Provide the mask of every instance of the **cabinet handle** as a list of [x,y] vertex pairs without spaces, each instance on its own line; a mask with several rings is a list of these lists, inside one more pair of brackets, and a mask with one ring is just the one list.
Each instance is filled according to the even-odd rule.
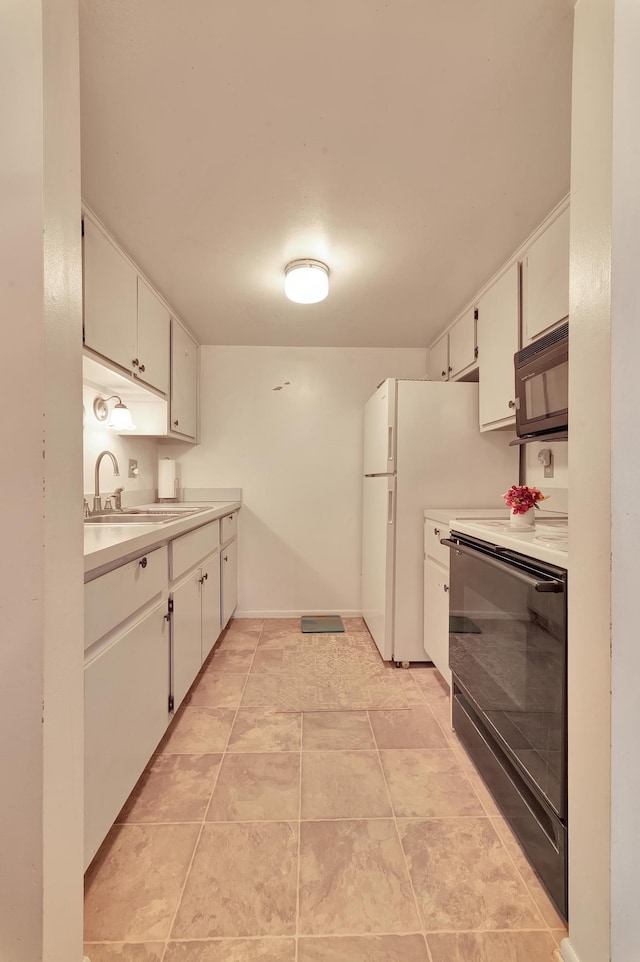
[[454,370],[453,369],[450,365],[448,368],[448,372],[450,373]]
[[435,527],[434,527],[433,531],[435,536],[438,537],[439,537],[440,533],[440,529]]
[[144,364],[140,364],[139,366],[139,370],[140,372],[144,372],[145,370],[145,366]]
[[224,559],[223,559],[226,563],[228,560],[228,556],[224,556]]
[[515,400],[510,400],[508,403],[509,408],[514,409],[516,405],[516,404]]
[[144,558],[140,559],[139,564],[143,569],[147,567],[148,561],[146,557],[142,557]]
[[446,592],[450,591],[449,590],[449,586],[445,584],[444,586],[443,584],[443,590]]
[[199,583],[202,585],[208,578],[208,573],[204,573],[200,579],[199,578]]
[[179,424],[179,420],[175,419],[173,423],[176,428]]
[[441,375],[443,378],[446,377],[447,372],[444,370],[442,370],[441,373]]
[[137,367],[139,366],[139,360],[138,358],[134,358],[132,361],[132,366]]

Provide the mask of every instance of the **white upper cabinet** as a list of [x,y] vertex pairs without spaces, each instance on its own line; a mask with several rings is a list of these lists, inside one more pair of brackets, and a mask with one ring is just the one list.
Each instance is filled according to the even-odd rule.
[[454,379],[465,373],[476,365],[476,326],[474,309],[472,308],[461,316],[446,333],[441,336],[429,349],[428,364],[428,373],[430,380],[439,380],[444,381]]
[[518,349],[519,313],[519,265],[515,262],[482,297],[478,303],[477,333],[480,356],[479,397],[480,430],[488,430],[509,426],[515,423],[514,368],[514,355]]
[[476,330],[475,311],[472,307],[459,318],[449,331],[449,365],[448,370],[450,380],[455,378],[474,366],[476,360]]
[[170,321],[170,314],[162,302],[139,276],[137,282],[137,353],[134,360],[134,371],[141,380],[168,395],[169,391]]
[[445,334],[432,345],[429,351],[428,364],[428,373],[430,380],[448,380],[449,374],[449,345],[448,334]]
[[133,371],[133,361],[136,357],[137,339],[137,273],[133,267],[92,220],[85,216],[84,223],[83,270],[84,286],[84,340],[87,347],[129,371]]
[[523,259],[523,343],[530,342],[543,332],[567,317],[569,313],[569,211],[567,207],[549,226],[528,250]]
[[171,322],[171,388],[170,411],[170,431],[195,439],[197,434],[197,344],[180,324],[172,317]]

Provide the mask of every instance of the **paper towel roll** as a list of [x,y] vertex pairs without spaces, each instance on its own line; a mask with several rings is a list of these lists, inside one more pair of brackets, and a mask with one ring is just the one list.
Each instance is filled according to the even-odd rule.
[[176,498],[176,463],[174,459],[165,458],[158,461],[158,498]]

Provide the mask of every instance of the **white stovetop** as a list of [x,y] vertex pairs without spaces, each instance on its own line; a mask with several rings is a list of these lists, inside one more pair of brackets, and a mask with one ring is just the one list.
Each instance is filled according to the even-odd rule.
[[519,552],[535,559],[567,569],[569,565],[568,542],[568,528],[566,519],[558,516],[554,518],[550,512],[538,513],[533,529],[520,531],[512,527],[508,518],[503,520],[451,520],[452,530]]

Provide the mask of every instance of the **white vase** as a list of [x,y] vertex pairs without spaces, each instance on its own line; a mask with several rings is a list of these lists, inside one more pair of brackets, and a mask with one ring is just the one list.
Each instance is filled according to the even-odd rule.
[[510,524],[513,529],[533,529],[535,522],[535,508],[532,507],[523,514],[517,514],[512,510],[510,514]]

